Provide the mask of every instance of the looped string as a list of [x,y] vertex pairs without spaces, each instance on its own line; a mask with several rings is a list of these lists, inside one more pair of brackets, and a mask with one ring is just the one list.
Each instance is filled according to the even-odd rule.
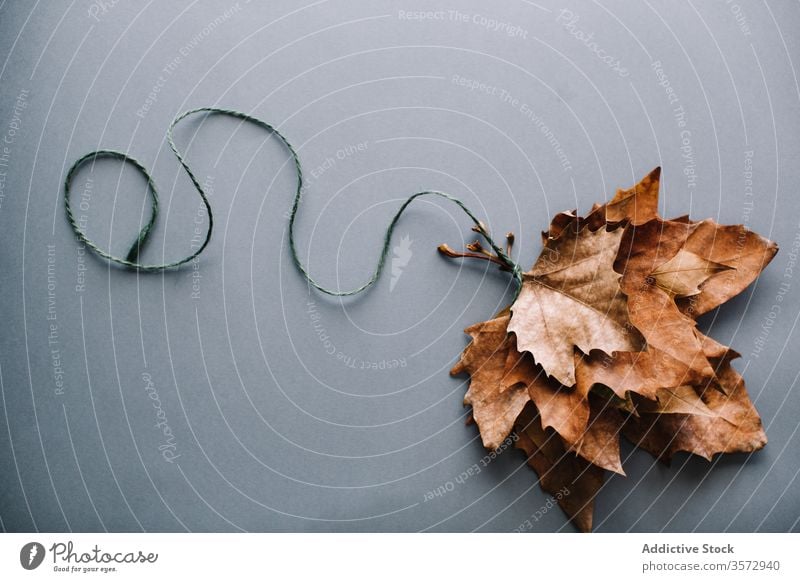
[[[175,144],[173,135],[174,129],[183,119],[198,113],[221,114],[249,122],[266,130],[279,139],[288,151],[295,166],[297,182],[294,198],[289,218],[289,245],[292,261],[308,283],[321,292],[333,296],[350,296],[362,292],[377,281],[385,265],[395,227],[404,211],[415,199],[425,196],[441,197],[454,203],[474,222],[476,230],[489,244],[499,260],[512,273],[519,294],[522,281],[522,270],[491,237],[485,226],[459,199],[440,191],[424,191],[416,193],[407,198],[395,214],[385,232],[382,249],[375,270],[366,283],[354,289],[342,291],[328,288],[314,280],[300,260],[297,252],[294,235],[294,227],[303,192],[303,172],[297,152],[284,135],[271,125],[259,119],[239,111],[209,107],[204,107],[185,111],[172,121],[167,132],[167,141],[172,151],[187,174],[202,200],[208,215],[208,225],[204,242],[191,254],[175,262],[155,264],[144,264],[139,262],[139,256],[149,237],[159,212],[158,194],[154,181],[144,165],[136,159],[123,152],[112,150],[97,150],[84,155],[75,162],[66,174],[64,185],[66,214],[68,222],[80,241],[97,254],[110,261],[131,269],[148,272],[156,272],[183,265],[191,261],[202,253],[210,241],[213,228],[213,214],[208,198],[203,188]],[[118,159],[135,167],[145,179],[152,199],[149,221],[143,226],[125,258],[117,257],[99,247],[80,227],[73,214],[70,201],[72,182],[77,172],[87,163],[94,162],[99,158]]]

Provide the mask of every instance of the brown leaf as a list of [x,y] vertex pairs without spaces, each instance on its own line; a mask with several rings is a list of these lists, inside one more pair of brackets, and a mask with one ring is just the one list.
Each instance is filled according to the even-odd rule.
[[548,230],[542,232],[542,244],[546,245],[549,239],[555,239],[563,232],[566,227],[572,224],[577,220],[580,220],[575,211],[563,211],[556,214],[552,220]]
[[729,364],[725,362],[719,373],[719,381],[724,391],[717,390],[710,386],[697,390],[704,403],[716,415],[711,417],[692,414],[655,414],[643,413],[638,418],[630,417],[626,423],[624,433],[626,437],[655,456],[668,461],[677,451],[684,451],[701,456],[709,460],[717,453],[734,453],[751,452],[761,448],[768,442],[759,416],[748,396],[742,378]]
[[622,280],[629,284],[641,283],[662,265],[677,255],[684,246],[695,226],[691,224],[679,221],[665,220],[654,218],[643,224],[626,226],[619,248],[619,256],[614,265],[616,271],[623,274]]
[[568,446],[573,446],[578,444],[585,432],[590,415],[589,403],[585,395],[581,395],[574,387],[566,387],[548,378],[543,371],[528,382],[528,394],[537,407],[543,428],[552,427],[564,440]]
[[509,316],[507,315],[468,327],[465,331],[473,337],[472,341],[463,352],[460,360],[450,372],[455,375],[466,371],[470,376],[470,386],[463,403],[472,406],[474,421],[478,425],[484,446],[492,450],[497,449],[511,432],[515,420],[529,398],[526,385],[506,386],[503,382],[507,357],[510,346],[506,330]]
[[543,428],[534,405],[530,404],[523,411],[514,427],[518,438],[514,446],[523,450],[528,458],[528,463],[539,475],[542,489],[556,497],[558,503],[581,532],[591,532],[593,516],[594,498],[602,486],[604,475],[603,469],[568,451],[557,435]]
[[699,286],[713,275],[733,268],[706,259],[682,248],[673,258],[659,266],[652,274],[656,285],[672,296],[681,297],[688,297],[701,293]]
[[594,465],[625,476],[620,457],[620,446],[619,441],[624,421],[623,415],[609,403],[598,398],[591,397],[591,415],[585,432],[575,446],[571,447],[576,453]]
[[600,229],[592,232],[587,226],[576,231],[570,227],[565,229],[558,238],[549,240],[532,270],[524,274],[521,292],[511,309],[512,317],[508,329],[516,334],[518,350],[530,352],[547,373],[564,385],[571,386],[575,384],[573,351],[576,346],[585,353],[597,348],[607,353],[615,351],[634,351],[641,348],[641,339],[628,325],[626,301],[619,287],[619,275],[612,270],[623,231]]
[[734,359],[740,357],[740,355],[729,347],[721,344],[715,340],[698,332],[696,332],[701,344],[701,348],[706,357],[710,361],[719,360],[723,358]]
[[710,366],[705,375],[699,371],[664,352],[655,348],[650,348],[639,352],[618,352],[610,356],[594,350],[590,355],[575,354],[576,384],[579,392],[586,393],[596,384],[602,384],[612,389],[617,396],[624,399],[629,391],[651,399],[656,399],[659,389],[687,384],[694,384],[714,377],[713,370]]
[[693,387],[689,385],[681,385],[681,386],[659,389],[655,400],[641,399],[637,405],[637,409],[640,413],[685,414],[714,417],[719,415],[706,406],[706,405]]
[[516,341],[516,336],[510,332],[508,337],[509,345],[502,382],[507,386],[511,386],[520,383],[527,385],[534,378],[542,373],[542,369],[533,361],[532,356],[528,353],[518,351]]
[[626,393],[626,397],[622,398],[618,396],[609,388],[605,385],[601,384],[597,384],[591,387],[591,393],[602,399],[606,404],[611,406],[626,414],[637,414],[634,402],[630,392]]
[[[582,531],[591,530],[593,503],[606,469],[624,475],[620,458],[619,433],[666,461],[679,450],[710,458],[718,452],[751,452],[765,445],[766,435],[740,375],[730,365],[738,353],[697,331],[695,318],[740,292],[755,279],[777,251],[777,245],[739,226],[721,226],[712,221],[692,222],[687,216],[665,221],[657,215],[660,172],[658,168],[633,188],[621,191],[606,205],[595,204],[585,218],[568,211],[557,214],[543,235],[544,249],[531,270],[524,274],[517,301],[493,319],[466,330],[473,338],[453,372],[468,371],[472,379],[465,402],[471,405],[485,445],[496,449],[514,426],[519,439],[515,445],[527,452],[528,462],[539,474],[542,488],[558,496],[558,503]],[[473,243],[470,254],[448,253],[452,256],[474,256],[476,252],[510,270],[507,257],[492,255]]]
[[696,324],[693,319],[681,313],[672,296],[658,286],[653,273],[676,256],[684,245],[694,226],[680,222],[653,219],[643,225],[626,227],[620,249],[620,256],[614,267],[621,273],[620,286],[627,296],[627,305],[630,321],[644,337],[650,346],[665,352],[679,361],[704,375],[709,375],[713,372],[702,351],[702,347],[695,329]]
[[576,231],[588,227],[590,231],[595,231],[608,225],[605,218],[605,205],[594,204],[586,217],[579,216],[575,210],[571,211],[564,211],[555,215],[548,230],[542,232],[542,244],[547,246],[548,240],[558,238],[568,228]]
[[508,337],[509,347],[503,379],[503,383],[508,387],[522,384],[527,387],[529,397],[537,407],[544,428],[550,427],[557,431],[569,446],[575,445],[581,439],[589,420],[589,404],[586,393],[581,393],[574,387],[565,387],[547,376],[542,367],[535,363],[529,353],[517,351],[514,333]]
[[618,223],[628,221],[634,224],[640,224],[658,216],[657,211],[661,168],[657,167],[632,188],[626,190],[618,189],[614,198],[605,205],[594,204],[586,218],[578,217],[576,211],[563,211],[554,216],[548,230],[542,233],[542,241],[545,245],[549,238],[557,238],[569,224],[578,229],[587,224],[591,230],[595,230],[609,223]]
[[661,168],[657,167],[653,170],[639,183],[632,188],[627,190],[618,189],[614,198],[606,205],[606,221],[611,222],[616,222],[628,220],[635,225],[644,223],[658,216],[658,200]]
[[742,291],[753,282],[774,257],[778,250],[777,244],[747,229],[741,225],[720,225],[712,220],[705,220],[697,223],[687,240],[684,248],[710,261],[730,267],[730,270],[716,274],[704,283],[701,288],[701,293],[696,296],[678,301],[682,311],[693,317],[697,317],[717,307]]

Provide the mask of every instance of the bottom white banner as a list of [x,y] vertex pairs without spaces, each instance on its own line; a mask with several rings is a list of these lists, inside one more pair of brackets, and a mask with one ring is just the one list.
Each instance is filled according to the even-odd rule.
[[93,580],[185,580],[188,575],[208,578],[302,580],[310,579],[370,581],[446,578],[472,580],[502,576],[517,578],[573,580],[578,576],[612,576],[623,581],[643,579],[670,580],[738,579],[757,580],[800,580],[797,534],[421,534],[15,534],[0,534],[0,580],[48,580],[52,579]]

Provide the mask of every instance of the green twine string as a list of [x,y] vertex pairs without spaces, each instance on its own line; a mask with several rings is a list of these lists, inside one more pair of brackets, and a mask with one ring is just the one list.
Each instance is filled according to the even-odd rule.
[[[174,129],[183,119],[198,113],[218,114],[227,115],[253,124],[266,130],[279,139],[289,152],[296,170],[297,184],[289,219],[289,244],[292,261],[308,283],[321,292],[333,296],[350,296],[360,293],[375,283],[383,270],[390,247],[393,232],[402,214],[415,199],[425,196],[441,197],[454,203],[473,221],[476,230],[488,243],[498,258],[511,273],[517,285],[517,294],[521,288],[522,270],[491,237],[483,224],[461,200],[441,191],[422,191],[409,196],[394,215],[385,232],[382,249],[374,272],[367,282],[356,288],[344,291],[327,288],[313,279],[298,257],[294,235],[294,227],[303,191],[303,173],[298,154],[287,138],[271,125],[259,119],[239,111],[209,107],[203,107],[185,111],[172,121],[167,132],[167,141],[172,151],[189,177],[205,206],[208,216],[208,226],[204,242],[191,254],[175,262],[156,264],[143,264],[138,261],[141,251],[147,242],[158,215],[159,207],[158,193],[153,179],[143,164],[127,154],[116,150],[97,150],[80,157],[67,172],[64,183],[66,216],[69,223],[79,240],[94,252],[112,262],[138,271],[156,272],[183,265],[191,261],[202,253],[209,243],[213,228],[213,214],[208,198],[201,185],[175,144],[173,134]],[[99,158],[116,159],[134,166],[146,180],[148,191],[152,198],[149,220],[140,231],[125,258],[115,256],[99,247],[79,226],[73,214],[70,201],[72,182],[77,172],[87,163],[94,162]]]

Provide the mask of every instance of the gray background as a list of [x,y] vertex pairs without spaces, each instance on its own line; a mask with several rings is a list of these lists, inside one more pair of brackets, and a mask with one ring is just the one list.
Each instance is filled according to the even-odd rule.
[[[800,9],[796,2],[573,2],[437,3],[436,9],[461,11],[467,20],[410,21],[400,14],[432,5],[422,2],[99,2],[0,3],[0,139],[11,139],[0,210],[1,321],[0,526],[3,530],[178,531],[511,531],[548,503],[519,451],[509,450],[462,483],[455,479],[485,455],[461,403],[466,385],[447,373],[467,341],[462,328],[489,317],[512,298],[508,275],[477,265],[444,260],[434,250],[443,241],[458,249],[472,238],[467,218],[451,204],[421,201],[403,218],[395,237],[410,237],[412,256],[392,286],[389,271],[370,292],[344,301],[310,293],[287,257],[286,217],[294,182],[283,150],[262,131],[222,118],[188,120],[175,135],[201,181],[210,183],[217,230],[199,262],[176,272],[136,276],[81,252],[64,218],[61,182],[72,160],[97,147],[126,149],[151,167],[161,191],[163,211],[145,260],[178,259],[189,252],[200,201],[165,144],[164,131],[174,115],[189,107],[216,105],[244,110],[274,123],[297,145],[310,180],[297,231],[300,250],[314,276],[332,287],[362,284],[373,268],[383,229],[402,198],[421,189],[441,189],[463,198],[497,233],[517,233],[516,258],[527,267],[540,251],[539,233],[554,212],[605,200],[658,165],[663,166],[662,212],[748,225],[783,248],[755,286],[703,320],[700,327],[744,354],[738,362],[771,440],[759,453],[707,461],[680,455],[669,468],[624,445],[625,478],[611,477],[597,499],[595,521],[597,531],[786,531],[800,528],[797,356],[800,282],[792,279],[790,251],[798,230],[800,89],[794,65],[800,57]],[[147,203],[142,177],[110,160],[77,176],[77,200],[92,178],[86,217],[90,235],[119,254],[129,245]],[[179,458],[169,463],[158,450],[165,440],[141,376],[150,373]],[[522,529],[574,531],[555,508]],[[628,72],[620,76],[572,33],[589,35]],[[48,260],[52,260],[51,286],[58,343],[49,344]],[[679,102],[671,104],[652,64],[659,60]],[[460,86],[455,75],[498,88],[494,95]],[[56,391],[52,350],[57,348],[64,377],[63,395]],[[753,197],[745,195],[746,152],[752,152]],[[789,286],[779,314],[769,316],[782,282]],[[687,117],[684,136],[672,109],[681,105]],[[481,16],[519,27],[492,30]],[[76,289],[82,259],[86,288]],[[568,28],[563,8],[579,18]],[[424,501],[438,487],[447,494]],[[692,157],[681,155],[686,136]],[[381,370],[394,359],[405,365]]]

